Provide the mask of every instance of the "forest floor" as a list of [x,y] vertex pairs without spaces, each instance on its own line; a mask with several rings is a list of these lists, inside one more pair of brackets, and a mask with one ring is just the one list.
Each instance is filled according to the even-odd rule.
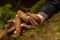
[[[30,30],[25,33],[22,33],[24,34],[16,39],[10,38],[12,39],[8,38],[6,39],[5,37],[4,40],[60,40],[60,12],[57,14],[56,14],[44,23],[40,28],[35,28],[37,29]],[[3,40],[3,39],[2,38],[2,40]]]

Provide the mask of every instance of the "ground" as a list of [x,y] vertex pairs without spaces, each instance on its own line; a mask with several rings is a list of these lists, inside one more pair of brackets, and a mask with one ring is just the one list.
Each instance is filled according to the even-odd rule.
[[[56,14],[48,20],[39,28],[32,30],[29,31],[23,34],[23,36],[22,36],[16,40],[21,39],[19,40],[60,40],[60,12]],[[24,38],[25,39],[23,39],[23,38]]]
[[58,13],[51,17],[49,20],[45,21],[45,23],[41,26],[38,28],[30,30],[25,33],[23,33],[23,35],[17,38],[13,38],[9,37],[8,38],[6,37],[1,40],[9,40],[7,39],[14,40],[60,40],[60,12],[58,12]]

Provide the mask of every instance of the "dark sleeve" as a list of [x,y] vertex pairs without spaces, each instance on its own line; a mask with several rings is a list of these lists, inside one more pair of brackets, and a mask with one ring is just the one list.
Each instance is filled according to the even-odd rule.
[[[47,2],[41,10],[39,10],[41,11],[37,13],[40,14],[40,12],[44,12],[42,13],[44,14],[41,13],[41,15],[45,16],[45,18],[48,19],[49,18],[57,12],[59,11],[60,7],[60,0],[52,0],[54,1]],[[48,15],[46,16],[44,15]]]

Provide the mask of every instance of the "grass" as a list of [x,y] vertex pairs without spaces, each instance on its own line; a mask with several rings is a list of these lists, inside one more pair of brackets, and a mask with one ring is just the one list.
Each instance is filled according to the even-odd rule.
[[22,33],[24,34],[16,39],[13,40],[60,40],[60,12],[59,12],[53,16],[48,20],[44,23],[45,24],[40,27],[42,28],[37,28],[32,30],[26,31],[28,32]]
[[48,20],[45,22],[43,26],[40,26],[43,28],[39,28],[32,30],[31,30],[23,34],[24,35],[19,37],[23,37],[20,39],[25,40],[60,40],[60,12],[59,12],[53,16]]
[[[59,12],[53,16],[43,24],[40,28],[35,28],[37,29],[30,30],[24,33],[23,34],[23,35],[17,38],[7,37],[6,37],[1,40],[60,40],[60,12]],[[9,10],[9,12],[10,12],[10,11]],[[7,13],[8,13],[8,12],[7,11]],[[14,12],[13,11],[13,13],[14,13]],[[13,15],[13,14],[12,13],[12,15]]]

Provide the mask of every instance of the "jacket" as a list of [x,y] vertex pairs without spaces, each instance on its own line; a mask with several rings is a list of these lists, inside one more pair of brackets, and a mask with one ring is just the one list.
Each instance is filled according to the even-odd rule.
[[[60,0],[50,0],[52,1],[47,1],[47,2],[38,13],[39,14],[43,16],[47,19],[51,17],[53,15],[57,13],[60,9]],[[43,12],[43,14],[41,13],[39,12]]]

